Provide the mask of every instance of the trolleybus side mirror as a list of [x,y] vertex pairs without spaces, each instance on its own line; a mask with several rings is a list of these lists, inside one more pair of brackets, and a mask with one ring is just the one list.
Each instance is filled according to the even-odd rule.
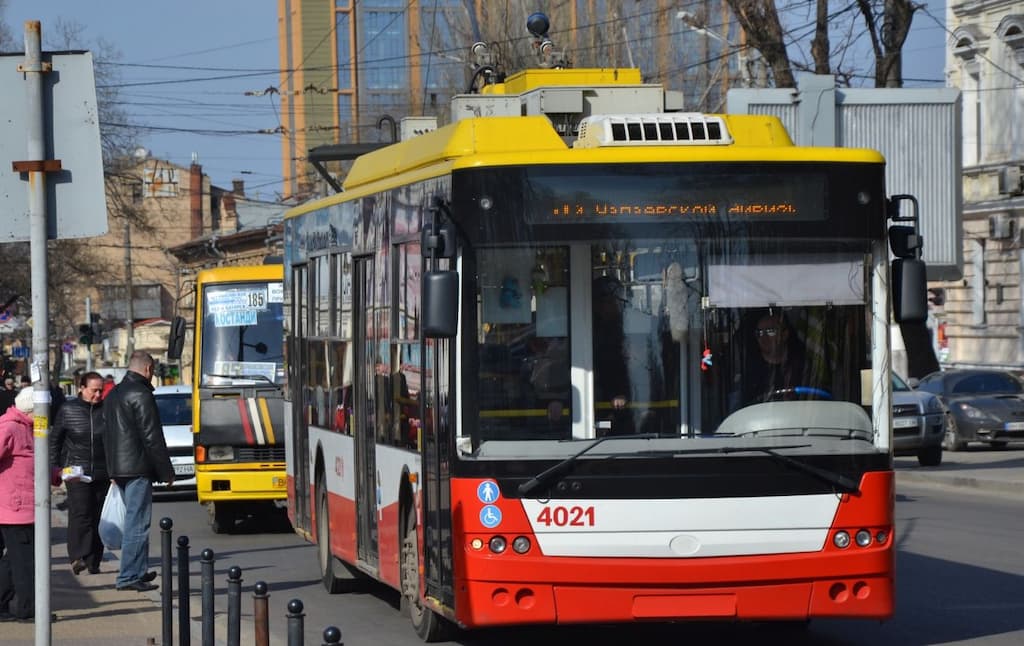
[[894,318],[897,323],[920,323],[926,321],[928,312],[927,302],[926,265],[924,261],[914,258],[896,258],[892,264],[893,300],[893,308]]
[[432,270],[425,273],[423,280],[423,333],[426,338],[452,338],[456,336],[458,321],[458,293],[459,279],[458,272],[449,270]]
[[903,225],[894,225],[889,228],[889,241],[891,250],[894,256],[898,258],[920,258],[923,245],[923,241],[920,235],[916,231],[915,227]]
[[[921,260],[923,240],[917,230],[919,219],[919,203],[913,195],[894,195],[888,201],[888,217],[895,222],[911,222],[911,225],[894,225],[889,228],[889,241],[891,250],[895,258],[892,263],[892,288],[894,320],[898,323],[920,323],[925,321],[928,313],[927,290],[927,275],[925,262]],[[908,216],[900,215],[900,208],[903,201],[910,201],[913,213]]]
[[180,359],[183,351],[186,329],[186,323],[183,317],[178,316],[173,318],[170,327],[167,354],[167,358],[170,360]]
[[433,252],[433,257],[438,258],[454,258],[456,250],[455,233],[452,226],[444,224],[437,225],[435,234],[435,226],[431,223],[425,223],[423,229],[423,243],[424,251],[428,253]]

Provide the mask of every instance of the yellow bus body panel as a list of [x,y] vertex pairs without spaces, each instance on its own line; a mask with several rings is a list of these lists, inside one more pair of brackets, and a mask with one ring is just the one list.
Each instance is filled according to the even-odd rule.
[[[196,465],[197,492],[199,503],[220,501],[282,500],[287,498],[286,473],[285,465],[281,463],[255,465],[251,464],[214,464]],[[213,490],[213,481],[227,481],[229,489]]]

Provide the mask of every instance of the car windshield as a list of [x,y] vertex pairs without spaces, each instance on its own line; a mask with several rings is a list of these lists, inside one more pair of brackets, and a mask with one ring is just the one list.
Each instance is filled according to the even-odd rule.
[[1024,389],[1019,381],[1008,374],[1000,373],[983,373],[965,376],[954,384],[951,391],[953,393],[1020,393]]
[[191,396],[187,393],[158,395],[157,394],[156,399],[160,419],[162,426],[183,425],[191,425],[192,419]]
[[897,374],[893,373],[892,376],[892,385],[894,391],[908,391],[912,390]]

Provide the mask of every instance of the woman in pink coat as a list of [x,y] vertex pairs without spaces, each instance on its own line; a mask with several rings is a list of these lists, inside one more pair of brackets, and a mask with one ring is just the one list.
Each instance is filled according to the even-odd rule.
[[34,617],[34,521],[33,388],[29,387],[19,392],[14,404],[0,418],[0,535],[4,552],[0,562],[0,621],[15,621],[31,623]]

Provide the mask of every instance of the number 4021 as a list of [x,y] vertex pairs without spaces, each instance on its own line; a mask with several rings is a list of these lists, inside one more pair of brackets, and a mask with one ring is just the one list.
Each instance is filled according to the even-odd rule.
[[584,507],[580,506],[565,507],[561,506],[545,506],[538,514],[535,520],[539,525],[563,527],[567,526],[574,527],[595,526],[595,510],[593,506]]

